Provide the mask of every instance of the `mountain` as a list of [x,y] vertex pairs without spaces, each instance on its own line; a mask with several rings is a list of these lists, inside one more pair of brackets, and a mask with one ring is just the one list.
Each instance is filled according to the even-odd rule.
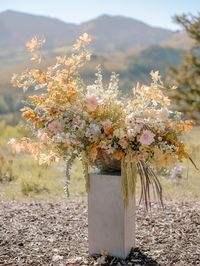
[[117,16],[103,15],[91,20],[78,25],[64,22],[54,18],[39,16],[8,10],[0,13],[0,47],[8,49],[24,46],[24,43],[34,35],[44,36],[47,40],[47,48],[52,48],[72,45],[74,41],[81,33],[86,32],[92,36],[93,41],[91,46],[95,49],[96,52],[106,52],[123,51],[130,48],[147,47],[150,45],[157,44],[164,42],[170,39],[174,36],[173,32],[169,30],[150,26],[140,21],[134,19],[121,16]]
[[55,47],[57,46],[71,44],[79,33],[76,32],[77,26],[73,24],[65,23],[57,19],[40,16],[32,15],[13,11],[9,10],[4,12],[0,13],[0,46],[2,47],[11,48],[21,46],[29,39],[34,35],[43,36],[48,40],[47,45],[50,47]]
[[101,50],[108,51],[122,51],[131,48],[148,47],[149,45],[156,44],[169,39],[174,35],[172,31],[160,28],[152,27],[138,20],[121,16],[103,15],[97,18],[81,24],[80,27],[83,32],[88,32],[93,38],[93,44],[97,51]]

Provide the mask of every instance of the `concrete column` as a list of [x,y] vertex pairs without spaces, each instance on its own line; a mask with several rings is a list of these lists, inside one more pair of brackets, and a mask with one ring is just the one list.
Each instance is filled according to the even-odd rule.
[[108,251],[109,255],[121,258],[126,258],[130,252],[131,248],[135,246],[135,201],[132,197],[129,201],[129,205],[128,208],[125,208],[123,200],[123,195],[121,183],[121,175],[112,175],[90,174],[90,190],[88,194],[88,226],[89,248],[89,252],[91,255],[100,254],[102,250]]

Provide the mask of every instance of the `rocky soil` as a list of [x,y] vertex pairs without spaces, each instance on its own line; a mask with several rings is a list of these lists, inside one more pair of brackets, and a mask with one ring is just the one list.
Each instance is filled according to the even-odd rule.
[[144,265],[164,265],[168,266],[173,265],[179,266],[200,265],[200,204],[196,203],[174,203],[170,202],[166,203],[164,210],[159,209],[158,205],[154,205],[148,214],[140,206],[137,211],[137,237],[136,242],[137,248],[134,249],[126,260],[122,260],[110,257],[106,257],[92,258],[88,256],[87,229],[87,203],[85,198],[78,198],[80,197],[56,203],[38,202],[19,203],[15,202],[0,202],[0,266],[19,266],[27,265],[38,266],[53,265],[57,266],[74,265],[103,265],[112,266],[133,265],[137,266]]

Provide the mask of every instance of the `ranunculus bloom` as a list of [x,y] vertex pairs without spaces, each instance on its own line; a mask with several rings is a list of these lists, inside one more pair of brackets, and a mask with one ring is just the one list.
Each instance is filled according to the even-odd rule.
[[141,136],[140,137],[140,141],[142,145],[147,145],[147,146],[151,144],[154,140],[154,138],[155,134],[149,130],[144,130]]
[[89,95],[87,95],[86,98],[86,104],[89,111],[93,111],[97,108],[99,101],[95,95],[93,94]]
[[62,126],[60,122],[58,121],[60,120],[54,120],[50,122],[49,122],[47,126],[50,131],[54,133],[57,133],[62,131]]

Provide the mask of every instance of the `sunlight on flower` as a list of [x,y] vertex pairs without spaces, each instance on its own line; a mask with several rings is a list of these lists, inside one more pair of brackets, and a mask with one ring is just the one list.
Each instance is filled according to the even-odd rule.
[[97,95],[91,94],[93,95],[87,95],[86,98],[86,104],[89,111],[95,111],[98,105],[98,100],[96,96]]
[[39,130],[37,134],[37,138],[44,142],[47,142],[49,139],[48,134],[45,132],[41,130]]
[[81,47],[85,47],[87,45],[91,42],[91,38],[90,35],[89,35],[86,33],[84,33],[84,34],[79,37],[79,38],[73,46],[73,50],[76,51],[80,49]]
[[45,42],[45,39],[44,38],[38,39],[35,35],[32,39],[26,42],[26,46],[28,51],[32,53],[37,49],[41,47]]
[[89,34],[85,33],[81,36],[80,37],[80,41],[81,39],[84,43],[89,44],[91,41],[91,36],[90,38]]
[[160,74],[159,76],[159,71],[154,71],[156,72],[152,71],[151,70],[150,74],[153,81],[156,82],[160,80],[161,78]]

